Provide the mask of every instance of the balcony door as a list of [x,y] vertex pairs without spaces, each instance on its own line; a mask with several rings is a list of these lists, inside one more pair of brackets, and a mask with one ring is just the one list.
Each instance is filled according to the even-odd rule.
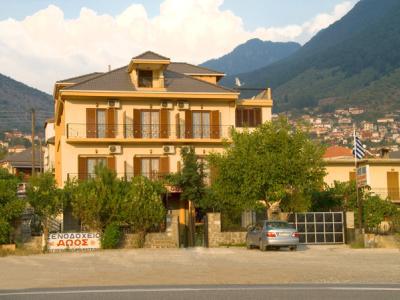
[[102,109],[94,108],[86,108],[86,138],[114,138],[116,135],[116,128],[117,124],[115,124],[116,116],[116,112],[115,108]]
[[150,111],[142,110],[141,113],[141,137],[144,138],[159,138],[160,134],[160,113],[157,109],[157,111]]
[[96,167],[100,166],[105,166],[111,170],[116,171],[116,163],[115,158],[114,156],[104,157],[96,156],[98,157],[83,157],[79,156],[78,159],[78,179],[82,180],[90,178],[94,178],[95,176]]

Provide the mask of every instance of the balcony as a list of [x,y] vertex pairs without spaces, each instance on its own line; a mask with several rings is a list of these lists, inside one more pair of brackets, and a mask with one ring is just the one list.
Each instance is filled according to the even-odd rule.
[[224,139],[229,139],[231,135],[232,125],[221,125],[217,126],[207,125],[194,125],[187,127],[183,124],[141,124],[137,125],[127,124],[107,124],[107,125],[75,123],[68,123],[66,129],[68,142],[99,142],[103,141],[108,142],[132,142],[136,141],[147,142],[211,142],[220,142]]
[[[70,180],[76,179],[80,180],[95,179],[97,175],[94,173],[68,173],[67,175],[67,179]],[[146,177],[151,180],[161,180],[163,179],[168,175],[172,173],[151,172],[146,173],[142,172],[141,171],[140,176]],[[117,177],[118,178],[122,180],[129,181],[136,175],[132,173],[116,173]]]

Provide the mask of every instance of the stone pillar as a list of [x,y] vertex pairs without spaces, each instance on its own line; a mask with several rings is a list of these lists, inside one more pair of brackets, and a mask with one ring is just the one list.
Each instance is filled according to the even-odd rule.
[[208,240],[208,246],[211,247],[218,247],[219,245],[219,240],[221,232],[221,214],[219,213],[208,213],[207,216],[207,226],[208,234],[207,232]]
[[179,248],[179,217],[175,215],[168,214],[166,218],[166,232],[167,236],[171,237],[171,238],[174,242],[175,243],[177,248]]
[[346,229],[345,227],[346,239],[346,243],[349,244],[355,241],[357,237],[356,236],[354,218],[354,212],[345,212],[345,223]]

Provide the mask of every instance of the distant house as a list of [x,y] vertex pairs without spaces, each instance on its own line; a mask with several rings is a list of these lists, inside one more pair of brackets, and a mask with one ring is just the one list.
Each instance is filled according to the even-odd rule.
[[[9,153],[4,159],[0,161],[0,167],[8,170],[12,174],[19,175],[23,174],[24,178],[27,179],[31,176],[32,172],[32,147],[19,153]],[[35,156],[35,171],[38,172],[43,168],[43,152],[40,156],[40,151],[36,147]]]
[[[389,152],[388,154],[386,150],[381,152],[380,156],[371,158],[367,157],[358,161],[358,167],[365,167],[367,184],[371,192],[380,196],[385,199],[386,198],[395,203],[400,204],[400,182],[399,178],[400,168],[400,152]],[[335,181],[344,182],[356,179],[355,162],[351,149],[337,146],[333,146],[328,148],[325,153],[324,158],[326,165],[326,171],[327,173],[323,181],[331,187]]]

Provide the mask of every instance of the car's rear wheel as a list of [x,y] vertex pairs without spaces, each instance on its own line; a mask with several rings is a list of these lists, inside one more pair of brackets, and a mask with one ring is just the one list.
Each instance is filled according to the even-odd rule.
[[297,246],[292,246],[288,248],[291,250],[289,251],[297,251]]

